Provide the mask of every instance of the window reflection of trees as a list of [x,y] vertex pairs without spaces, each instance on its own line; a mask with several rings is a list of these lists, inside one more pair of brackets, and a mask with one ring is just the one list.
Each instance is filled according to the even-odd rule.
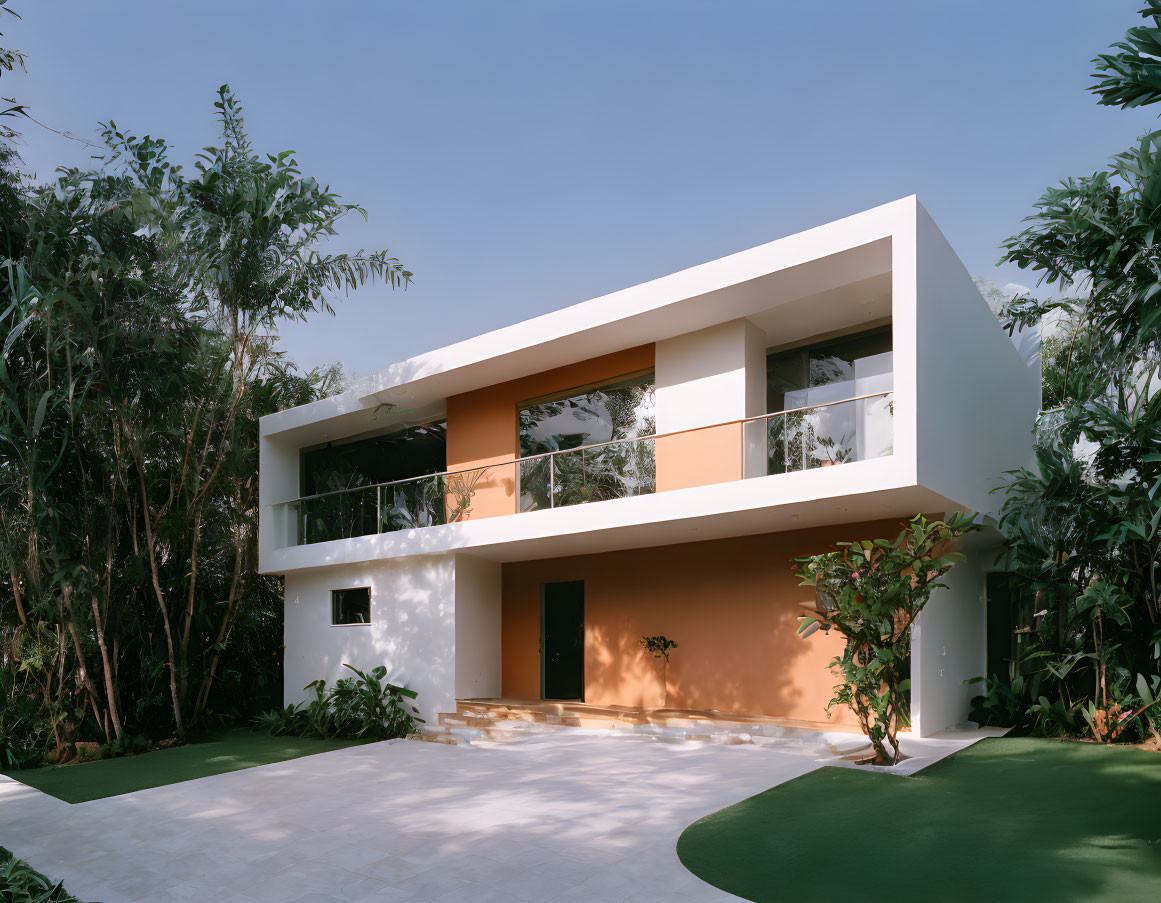
[[890,394],[795,411],[768,418],[768,474],[795,472],[893,454],[893,398]]
[[655,433],[655,393],[652,373],[564,398],[531,404],[520,408],[521,457],[564,451],[568,453],[522,461],[520,471],[522,512],[655,492],[656,470],[653,441],[638,441]]

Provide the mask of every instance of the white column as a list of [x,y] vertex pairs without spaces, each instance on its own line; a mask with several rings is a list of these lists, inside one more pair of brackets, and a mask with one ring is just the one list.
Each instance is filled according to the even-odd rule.
[[656,346],[656,364],[657,432],[673,432],[740,419],[765,412],[765,333],[748,320],[738,319],[726,323],[658,342]]
[[456,554],[455,562],[455,698],[493,698],[501,696],[501,563],[463,554]]
[[979,685],[965,682],[986,672],[986,573],[994,565],[996,533],[990,532],[969,537],[961,550],[968,557],[943,578],[946,588],[936,590],[913,626],[911,655],[912,705],[912,729],[918,736],[927,736],[968,721],[971,699],[982,691]]

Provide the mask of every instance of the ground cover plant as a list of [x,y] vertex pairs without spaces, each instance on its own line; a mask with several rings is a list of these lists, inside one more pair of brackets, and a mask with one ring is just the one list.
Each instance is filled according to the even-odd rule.
[[4,903],[79,903],[77,898],[67,893],[60,882],[54,883],[4,848],[0,846],[0,900]]
[[[275,347],[277,321],[329,311],[332,296],[374,279],[405,286],[411,275],[385,251],[332,254],[324,246],[343,217],[364,212],[300,171],[292,152],[264,155],[251,146],[238,98],[224,85],[214,101],[220,136],[187,169],[174,162],[167,144],[108,123],[92,169],[68,169],[38,183],[21,171],[12,140],[25,108],[12,99],[0,107],[0,221],[0,769],[74,759],[83,740],[116,753],[145,740],[188,739],[256,714],[281,699],[281,582],[256,573],[258,418],[333,392],[338,376],[333,368],[301,373]],[[0,50],[0,73],[24,66],[20,53]]]
[[868,882],[878,875],[890,883],[888,898],[899,901],[1058,900],[1117,901],[1156,899],[1161,880],[1160,833],[1155,802],[1161,794],[1161,765],[1154,754],[1131,748],[1027,738],[985,740],[909,777],[826,766],[699,820],[681,835],[676,851],[684,865],[705,881],[751,901],[860,899],[866,897]]
[[854,712],[875,753],[869,761],[879,765],[895,764],[899,757],[898,730],[908,723],[909,708],[911,628],[935,589],[945,586],[938,581],[965,557],[951,550],[953,542],[978,528],[970,514],[953,513],[944,521],[929,521],[920,514],[911,520],[894,540],[880,539],[837,543],[837,550],[796,560],[795,567],[803,585],[815,591],[811,614],[799,619],[799,634],[805,637],[817,631],[835,630],[846,639],[843,652],[830,663],[839,678],[829,705],[845,705]]
[[[1021,646],[1011,657],[1008,675],[992,675],[976,705],[975,717],[1046,734],[1086,735],[1105,741],[1160,739],[1161,707],[1154,703],[1161,688],[1161,398],[1161,269],[1157,264],[1161,223],[1161,131],[1152,131],[1093,175],[1066,179],[1042,195],[1024,231],[1004,242],[1004,259],[1037,273],[1045,291],[1015,298],[1002,312],[1010,327],[1049,323],[1043,356],[1045,409],[1037,422],[1036,465],[1008,475],[1000,525],[1008,541],[1007,565],[1019,580]],[[1093,90],[1100,104],[1124,108],[1148,106],[1161,100],[1161,1],[1149,0],[1142,11],[1143,23],[1096,61]]]

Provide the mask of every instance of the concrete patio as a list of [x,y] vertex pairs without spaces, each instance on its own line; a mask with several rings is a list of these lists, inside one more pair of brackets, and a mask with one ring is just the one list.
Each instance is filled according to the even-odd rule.
[[[268,903],[323,903],[365,901],[668,901],[734,899],[686,872],[675,855],[679,832],[697,818],[826,764],[838,764],[832,743],[851,743],[851,735],[819,734],[818,743],[770,747],[665,742],[574,728],[513,743],[460,746],[397,741],[347,749],[71,806],[0,775],[0,843],[86,901],[264,901]],[[984,735],[977,731],[938,739],[905,741],[909,771],[963,747]]]

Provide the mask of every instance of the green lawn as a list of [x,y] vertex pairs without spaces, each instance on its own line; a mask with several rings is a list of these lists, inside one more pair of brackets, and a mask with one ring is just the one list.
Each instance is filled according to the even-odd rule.
[[245,730],[237,730],[220,735],[208,741],[125,757],[63,766],[51,766],[8,773],[10,777],[70,803],[78,803],[282,761],[356,745],[362,741],[313,739],[294,737],[274,737]]
[[788,901],[866,899],[941,901],[1156,901],[1161,900],[1161,754],[1085,743],[1009,738],[983,741],[908,778],[827,766],[708,816],[685,829],[676,849],[685,866],[708,883],[753,901]]

